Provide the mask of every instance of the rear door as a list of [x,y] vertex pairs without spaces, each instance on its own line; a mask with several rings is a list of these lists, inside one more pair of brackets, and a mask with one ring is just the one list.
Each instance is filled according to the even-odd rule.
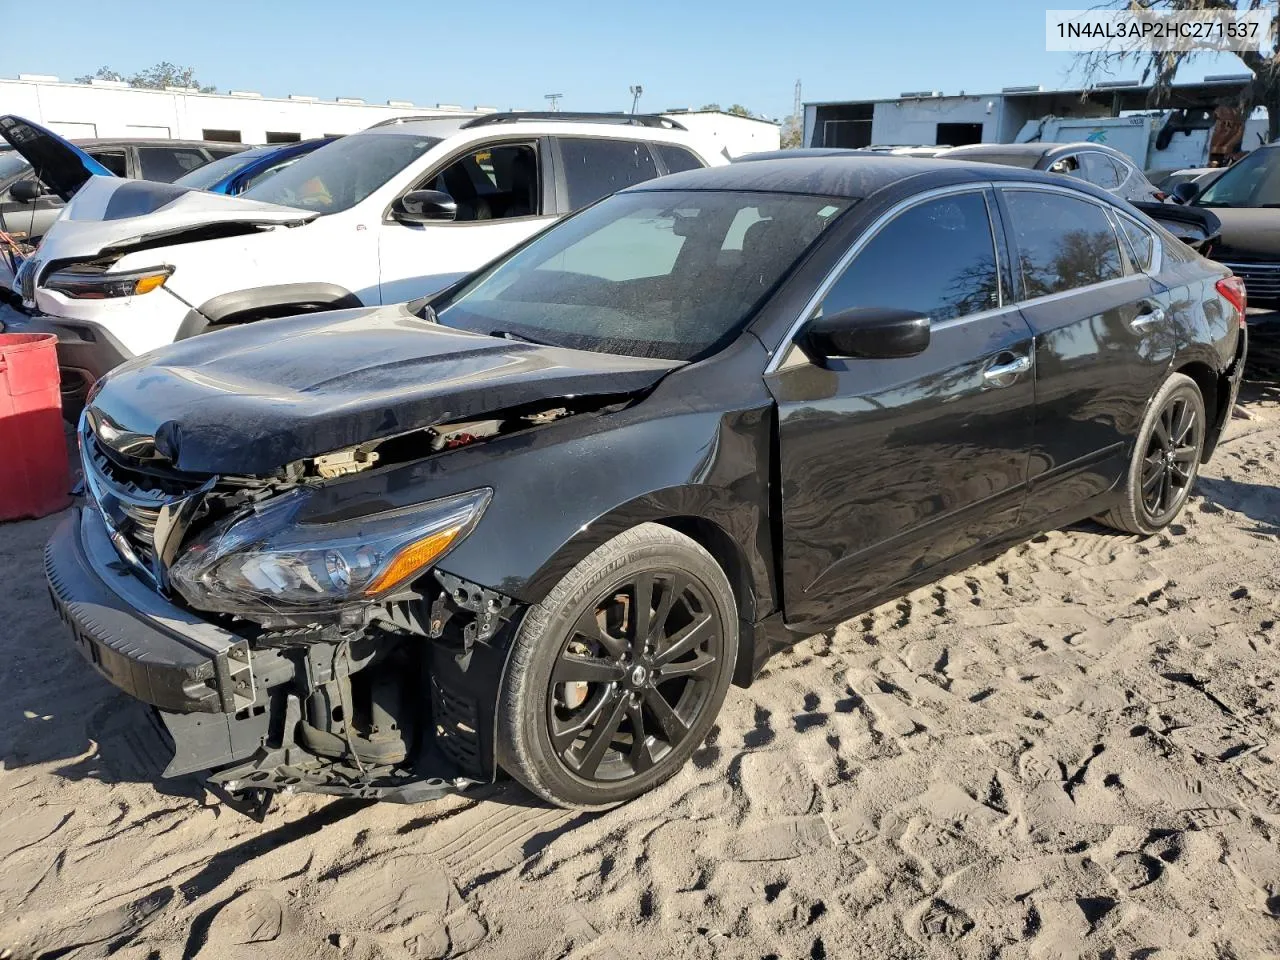
[[[649,145],[641,141],[607,138],[559,137],[555,139],[558,149],[558,167],[562,181],[562,212],[573,212],[625,188],[658,177],[660,173]],[[678,162],[679,158],[673,155],[672,162]]]
[[1023,501],[1034,415],[1032,336],[1017,307],[1006,302],[1007,276],[993,194],[967,186],[916,200],[889,215],[869,238],[854,245],[851,262],[822,296],[817,311],[832,312],[854,307],[888,307],[914,310],[931,316],[931,343],[921,355],[900,359],[809,361],[797,348],[779,350],[780,364],[765,377],[777,403],[782,504],[784,602],[789,625],[821,629],[883,591],[1015,527]]
[[531,139],[474,146],[434,169],[410,189],[434,189],[450,194],[459,210],[455,221],[424,224],[404,224],[387,215],[379,226],[380,294],[382,303],[403,302],[434,292],[514,247],[555,220],[553,193],[547,169],[545,140]]
[[1035,334],[1036,424],[1029,478],[1030,490],[1024,522],[1035,523],[1111,489],[1121,478],[1127,463],[1128,447],[1137,432],[1146,404],[1167,371],[1177,346],[1168,290],[1133,265],[1102,202],[1070,190],[1037,186],[1010,186],[998,190],[1015,265],[1014,280],[1025,319]]

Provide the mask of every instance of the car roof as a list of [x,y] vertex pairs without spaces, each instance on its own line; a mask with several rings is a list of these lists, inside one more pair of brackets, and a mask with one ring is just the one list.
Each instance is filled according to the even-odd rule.
[[627,188],[627,193],[655,190],[712,190],[787,193],[863,199],[892,184],[914,177],[930,175],[930,186],[982,181],[1011,180],[1041,182],[1061,186],[1063,178],[1014,167],[983,163],[871,153],[850,153],[838,155],[767,159],[746,163],[734,163],[678,173]]

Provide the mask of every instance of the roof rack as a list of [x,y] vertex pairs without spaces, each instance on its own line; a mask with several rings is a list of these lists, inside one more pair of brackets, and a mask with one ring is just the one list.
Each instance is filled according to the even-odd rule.
[[470,120],[462,124],[463,130],[486,125],[516,122],[528,120],[567,122],[584,122],[609,123],[679,130],[687,130],[685,126],[665,116],[649,114],[636,114],[600,112],[514,111],[488,114]]

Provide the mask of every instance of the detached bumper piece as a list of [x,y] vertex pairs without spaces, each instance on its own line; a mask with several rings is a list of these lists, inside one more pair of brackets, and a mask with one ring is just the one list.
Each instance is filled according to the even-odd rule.
[[177,607],[136,577],[116,552],[100,513],[86,506],[63,521],[46,547],[45,566],[54,605],[89,664],[117,688],[153,706],[174,752],[165,777],[204,772],[213,787],[237,799],[266,797],[265,791],[293,790],[398,802],[421,802],[493,779],[493,718],[502,653],[487,646],[463,665],[454,644],[395,627],[344,635],[318,630],[244,637]]
[[[55,609],[70,628],[77,647],[94,669],[121,690],[142,701],[172,712],[231,713],[252,706],[256,695],[247,642],[172,605],[137,580],[117,555],[101,521],[91,509],[81,509],[63,521],[45,548],[45,569]],[[98,575],[98,569],[108,572],[108,580]]]

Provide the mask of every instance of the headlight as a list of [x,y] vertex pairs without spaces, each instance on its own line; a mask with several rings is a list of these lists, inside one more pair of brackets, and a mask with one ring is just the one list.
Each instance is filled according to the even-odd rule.
[[83,269],[69,268],[52,273],[40,285],[74,299],[103,299],[125,297],[146,294],[162,286],[173,272],[173,267],[165,266],[140,270],[116,273],[93,272]]
[[475,528],[493,492],[485,488],[405,508],[332,523],[302,523],[297,518],[310,495],[302,490],[269,501],[250,514],[195,541],[178,559],[169,572],[172,584],[194,608],[226,612],[300,612],[330,609],[388,594],[422,573]]

